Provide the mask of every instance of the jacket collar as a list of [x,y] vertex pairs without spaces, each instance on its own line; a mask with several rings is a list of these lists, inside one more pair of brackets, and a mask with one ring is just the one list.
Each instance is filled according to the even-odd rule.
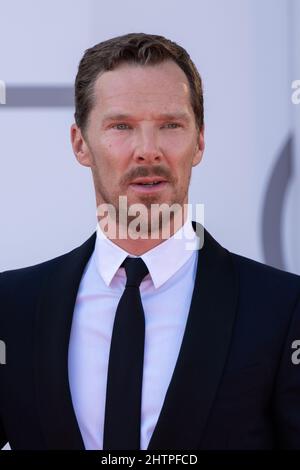
[[[158,420],[148,446],[148,450],[189,449],[198,449],[201,445],[201,440],[222,374],[230,344],[237,306],[238,278],[233,265],[230,253],[225,249],[204,229],[204,245],[199,251],[197,270],[190,310],[179,354]],[[41,423],[47,449],[85,449],[73,407],[68,378],[68,349],[73,313],[80,281],[85,267],[95,247],[96,231],[87,241],[67,254],[53,260],[45,278],[36,317],[35,372],[37,397]],[[201,233],[201,225],[193,221],[193,227],[197,234]]]

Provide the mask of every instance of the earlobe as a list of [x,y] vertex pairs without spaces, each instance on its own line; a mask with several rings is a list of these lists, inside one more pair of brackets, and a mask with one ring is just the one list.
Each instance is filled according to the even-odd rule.
[[71,127],[70,131],[71,137],[71,141],[74,154],[77,160],[81,165],[89,167],[91,166],[90,161],[90,153],[87,145],[83,136],[80,128],[74,123]]
[[204,136],[204,124],[202,128],[199,132],[198,140],[192,165],[195,166],[199,164],[201,162],[203,155],[205,147]]
[[196,166],[197,165],[201,162],[203,154],[203,150],[198,149],[195,154],[194,158],[193,159],[192,166]]

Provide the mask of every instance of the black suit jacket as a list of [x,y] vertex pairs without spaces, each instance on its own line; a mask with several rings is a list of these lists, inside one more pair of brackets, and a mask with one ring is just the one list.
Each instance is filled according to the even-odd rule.
[[[300,448],[300,365],[293,364],[291,357],[293,353],[292,342],[300,338],[300,276],[281,271],[230,252],[224,248],[205,230],[204,246],[199,252],[197,271],[190,310],[179,355],[148,450],[247,449]],[[96,232],[85,243],[66,254],[34,266],[0,273],[0,339],[6,343],[6,365],[0,365],[0,447],[9,441],[12,449],[85,449],[73,408],[68,380],[68,345],[73,312],[79,285],[84,269],[94,249]]]

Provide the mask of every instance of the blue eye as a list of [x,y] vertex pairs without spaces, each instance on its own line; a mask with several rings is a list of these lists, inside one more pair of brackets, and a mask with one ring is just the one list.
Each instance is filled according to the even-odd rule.
[[181,126],[177,123],[167,123],[166,126],[168,128],[174,129],[179,127]]
[[126,124],[122,123],[118,124],[117,124],[112,127],[115,128],[118,130],[125,130],[129,128],[130,127]]

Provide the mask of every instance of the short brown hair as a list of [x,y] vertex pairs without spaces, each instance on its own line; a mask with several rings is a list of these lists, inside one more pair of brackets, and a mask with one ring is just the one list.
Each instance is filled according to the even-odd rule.
[[202,80],[197,69],[186,50],[174,42],[162,36],[142,33],[130,33],[101,42],[86,50],[79,64],[78,71],[75,82],[75,120],[77,125],[84,131],[88,122],[88,117],[94,103],[94,85],[96,80],[101,73],[117,68],[117,66],[123,63],[135,63],[141,65],[151,65],[158,64],[167,60],[173,60],[184,72],[189,82],[191,95],[191,102],[195,117],[197,128],[202,129],[204,121],[203,98]]

